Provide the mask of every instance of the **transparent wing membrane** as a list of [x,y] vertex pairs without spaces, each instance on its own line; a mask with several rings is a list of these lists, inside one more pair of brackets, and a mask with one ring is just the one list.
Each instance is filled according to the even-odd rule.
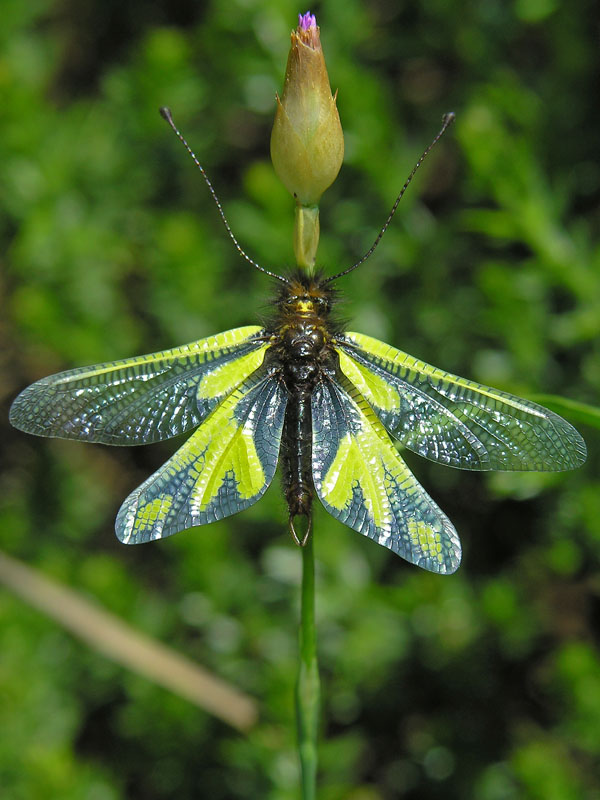
[[131,445],[155,442],[186,432],[199,424],[216,404],[238,385],[262,363],[266,345],[260,338],[261,329],[256,325],[232,330],[166,351],[67,371],[41,379],[24,390],[15,400],[10,410],[10,421],[17,428],[37,435],[89,441],[113,445]]
[[337,338],[342,372],[357,386],[388,431],[407,448],[431,460],[454,467],[476,470],[522,470],[551,471],[571,469],[580,466],[586,459],[585,443],[575,428],[556,414],[534,403],[447,373],[373,338],[355,333],[347,333]]

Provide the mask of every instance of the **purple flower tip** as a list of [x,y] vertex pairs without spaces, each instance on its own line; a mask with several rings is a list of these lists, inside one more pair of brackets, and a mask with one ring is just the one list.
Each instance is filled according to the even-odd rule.
[[299,18],[298,27],[302,30],[307,31],[312,28],[316,28],[316,16],[309,11],[304,14],[305,15],[299,14]]

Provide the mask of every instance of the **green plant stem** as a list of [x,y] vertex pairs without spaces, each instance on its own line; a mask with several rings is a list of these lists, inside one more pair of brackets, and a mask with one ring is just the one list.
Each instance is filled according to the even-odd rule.
[[313,800],[316,796],[317,743],[320,703],[320,686],[316,648],[315,603],[315,587],[313,537],[312,533],[302,550],[302,565],[301,617],[299,633],[300,664],[296,690],[296,705],[299,754],[302,778],[302,800]]

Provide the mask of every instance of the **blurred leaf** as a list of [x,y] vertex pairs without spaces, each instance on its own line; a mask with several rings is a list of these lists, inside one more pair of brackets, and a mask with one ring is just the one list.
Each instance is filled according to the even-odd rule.
[[600,428],[600,408],[567,398],[554,395],[541,394],[531,395],[531,399],[540,404],[576,423],[584,424],[596,428]]

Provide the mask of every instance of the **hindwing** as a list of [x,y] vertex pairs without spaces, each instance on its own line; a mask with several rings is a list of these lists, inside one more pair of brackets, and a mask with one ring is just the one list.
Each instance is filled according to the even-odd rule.
[[586,459],[586,445],[574,427],[554,413],[534,403],[445,372],[373,338],[358,333],[346,333],[336,338],[341,370],[360,391],[386,428],[402,445],[424,457],[443,464],[463,469],[482,470],[524,470],[547,471],[572,469],[581,465]]
[[256,502],[271,483],[277,464],[287,399],[287,392],[275,369],[263,365],[219,404],[187,441],[169,460],[126,499],[117,515],[116,530],[118,538],[126,544],[135,544],[165,537],[185,529],[215,521],[243,510]]
[[41,379],[24,390],[15,400],[10,411],[10,421],[17,428],[37,435],[89,441],[113,445],[132,445],[155,442],[181,434],[195,427],[206,417],[213,407],[261,365],[267,345],[258,326],[248,326],[225,332],[166,351],[67,371]]
[[459,567],[461,552],[458,536],[450,521],[419,484],[397,452],[383,426],[357,387],[343,375],[337,380],[325,378],[316,386],[312,398],[313,446],[313,478],[317,494],[327,510],[343,523],[385,546],[409,561],[433,572],[452,573]]

